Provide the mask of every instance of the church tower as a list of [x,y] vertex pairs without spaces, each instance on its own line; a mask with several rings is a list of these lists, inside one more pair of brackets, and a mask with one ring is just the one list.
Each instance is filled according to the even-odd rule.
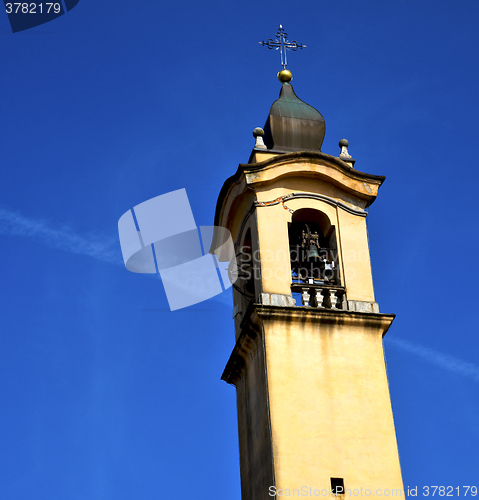
[[320,113],[297,97],[291,84],[292,74],[286,69],[278,74],[281,85],[280,97],[272,105],[264,129],[254,129],[256,143],[248,163],[239,165],[237,172],[224,183],[217,202],[215,225],[227,228],[234,239],[237,266],[229,271],[237,278],[234,284],[234,316],[236,342],[221,378],[236,387],[239,437],[242,500],[264,500],[275,496],[403,496],[403,488],[382,341],[394,318],[393,314],[381,314],[374,295],[366,221],[367,209],[374,201],[385,177],[356,171],[346,140],[341,140],[339,157],[321,152],[326,123]]

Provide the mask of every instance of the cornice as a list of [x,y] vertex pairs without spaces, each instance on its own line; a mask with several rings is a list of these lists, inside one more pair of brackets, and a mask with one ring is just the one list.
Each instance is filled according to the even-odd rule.
[[[330,174],[313,170],[301,172],[303,175],[323,177],[359,198],[366,200],[368,207],[377,197],[365,183],[375,185],[376,192],[387,177],[369,174],[356,170],[347,163],[336,157],[321,152],[305,151],[282,154],[255,164],[239,164],[236,173],[227,179],[222,186],[217,202],[215,214],[215,225],[220,225],[222,212],[225,208],[224,203],[227,197],[235,188],[244,191],[249,186],[260,185],[286,176],[297,176],[301,173],[294,169],[288,170],[287,168],[278,173],[276,169],[295,164],[302,164],[306,163],[320,167],[326,167],[332,170]],[[349,187],[342,182],[338,176],[343,176],[359,183],[357,186],[363,186],[363,189]],[[239,186],[243,183],[243,187]]]
[[279,164],[304,163],[309,162],[313,163],[319,160],[325,160],[340,171],[346,174],[350,177],[359,180],[368,181],[382,184],[387,177],[365,173],[355,169],[347,163],[339,158],[319,151],[299,151],[278,155],[258,163],[239,164],[238,172],[240,169],[245,173],[252,173],[258,170],[265,170],[272,166]]
[[237,340],[223,373],[221,379],[234,386],[240,377],[246,363],[247,358],[253,349],[258,337],[263,335],[263,321],[285,321],[301,325],[307,322],[313,322],[319,327],[323,325],[350,326],[359,326],[376,330],[382,330],[382,336],[386,334],[395,317],[393,314],[370,313],[294,306],[290,307],[265,305],[252,303],[248,308],[241,324],[241,333]]

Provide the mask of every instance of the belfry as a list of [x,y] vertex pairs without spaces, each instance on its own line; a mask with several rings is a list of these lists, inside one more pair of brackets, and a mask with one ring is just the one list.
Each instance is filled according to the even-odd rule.
[[236,387],[242,500],[262,500],[276,496],[350,496],[403,496],[403,488],[382,341],[394,318],[393,314],[381,314],[374,295],[366,221],[367,209],[374,201],[385,177],[356,171],[346,140],[340,140],[340,155],[334,156],[321,152],[326,124],[320,112],[297,97],[291,84],[292,74],[284,68],[278,75],[281,85],[279,98],[272,104],[264,129],[254,129],[255,144],[248,163],[240,164],[236,173],[225,181],[217,202],[215,225],[227,228],[235,241],[236,267],[230,271],[236,278],[233,295],[236,342],[221,378]]

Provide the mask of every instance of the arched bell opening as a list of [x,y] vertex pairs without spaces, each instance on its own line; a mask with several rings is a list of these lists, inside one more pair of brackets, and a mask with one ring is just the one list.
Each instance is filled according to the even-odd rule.
[[253,251],[251,233],[251,229],[248,228],[242,241],[241,245],[236,248],[236,262],[235,269],[229,272],[234,274],[232,278],[233,286],[247,301],[252,300],[255,295],[254,270]]
[[289,228],[289,236],[292,279],[293,283],[302,283],[324,285],[340,285],[338,258],[335,229],[327,215],[317,210],[311,209],[302,209],[294,212]]

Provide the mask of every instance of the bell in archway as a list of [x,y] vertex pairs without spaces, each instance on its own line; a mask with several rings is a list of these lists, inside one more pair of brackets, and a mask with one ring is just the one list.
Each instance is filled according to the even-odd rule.
[[320,258],[319,251],[318,253],[318,249],[315,244],[310,244],[309,249],[307,255],[308,260],[315,260]]

